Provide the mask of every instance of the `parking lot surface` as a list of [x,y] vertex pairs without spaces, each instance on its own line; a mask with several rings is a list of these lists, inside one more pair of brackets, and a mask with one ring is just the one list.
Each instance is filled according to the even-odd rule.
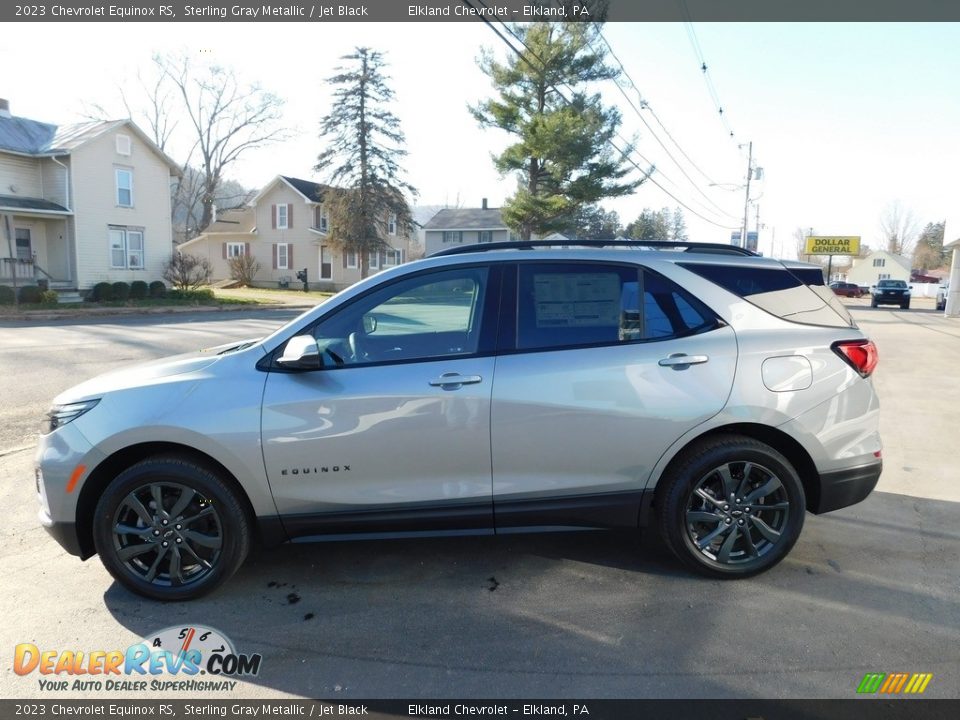
[[[787,560],[763,576],[737,583],[707,580],[684,573],[649,532],[643,539],[600,533],[293,545],[255,553],[232,581],[208,598],[188,603],[158,604],[133,596],[115,584],[96,558],[84,563],[66,554],[37,524],[33,471],[33,439],[41,416],[55,393],[102,371],[141,360],[267,333],[294,313],[266,312],[135,318],[93,324],[81,321],[0,324],[0,505],[6,513],[0,528],[0,555],[4,592],[0,597],[1,698],[107,696],[105,692],[41,692],[36,673],[21,678],[12,670],[14,645],[30,641],[45,650],[118,650],[169,626],[206,625],[222,630],[242,652],[264,655],[260,674],[215,697],[566,697],[716,697],[851,698],[866,672],[930,672],[926,697],[960,698],[960,479],[956,448],[960,414],[960,384],[954,375],[960,350],[960,321],[942,318],[929,301],[918,300],[913,309],[870,308],[865,300],[849,300],[856,321],[878,344],[881,360],[875,379],[880,397],[885,469],[877,491],[861,505],[807,520],[799,542]],[[145,697],[155,693],[116,693],[113,697]]]

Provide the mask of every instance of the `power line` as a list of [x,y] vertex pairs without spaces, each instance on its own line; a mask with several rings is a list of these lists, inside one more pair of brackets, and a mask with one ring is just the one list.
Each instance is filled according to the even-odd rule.
[[[688,155],[673,137],[642,95],[627,71],[625,66],[616,54],[602,31],[597,34],[604,43],[611,55],[620,67],[622,73],[636,93],[640,101],[640,107],[649,111],[676,147],[692,166],[711,183],[713,182]],[[638,108],[634,105],[626,91],[619,83],[615,83],[643,124],[684,176],[696,190],[702,196],[715,208],[725,215],[731,218],[735,217],[713,201],[689,175],[648,123]]]
[[678,0],[685,19],[685,25],[688,37],[699,64],[703,76],[713,103],[717,109],[718,115],[730,138],[734,139],[735,135],[726,118],[725,111],[713,82],[693,25],[693,21],[685,0]]
[[[679,188],[676,183],[672,181],[648,159],[633,147],[629,147],[630,143],[617,133],[617,137],[622,141],[628,144],[628,148],[622,149],[611,140],[607,140],[608,144],[626,160],[644,175],[644,181],[648,180],[678,204],[694,215],[711,224],[726,229],[736,229],[736,227],[724,224],[705,216],[680,199],[661,184],[653,176],[654,171],[658,172],[663,178]],[[507,46],[512,51],[533,70],[538,70],[492,23],[486,15],[480,15],[481,19]],[[531,55],[543,63],[543,59],[539,56],[501,20],[498,20],[513,38],[522,44]],[[644,171],[630,155],[630,151],[636,153],[642,160],[650,165],[650,169]],[[568,105],[573,104],[563,93],[558,91],[559,97]],[[475,9],[471,0],[461,0],[465,6]],[[484,0],[477,0],[483,7],[488,7]],[[721,209],[721,213],[734,217]],[[683,173],[683,168],[678,165]]]

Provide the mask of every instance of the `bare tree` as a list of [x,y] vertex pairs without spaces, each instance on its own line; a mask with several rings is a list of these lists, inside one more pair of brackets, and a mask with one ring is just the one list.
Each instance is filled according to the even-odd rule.
[[201,199],[202,211],[197,228],[202,232],[212,221],[216,195],[226,169],[246,152],[288,138],[290,132],[281,126],[283,100],[255,84],[243,85],[231,69],[215,66],[197,70],[186,56],[176,57],[156,55],[154,59],[165,81],[171,84],[179,98],[180,109],[185,113],[193,143],[190,155],[196,154],[202,176]]
[[903,207],[899,201],[889,202],[880,216],[880,228],[885,249],[892,254],[906,256],[910,255],[919,233],[919,222],[911,211]]
[[162,274],[164,279],[177,289],[184,290],[195,290],[207,284],[212,274],[212,266],[209,260],[204,257],[175,252],[165,266]]

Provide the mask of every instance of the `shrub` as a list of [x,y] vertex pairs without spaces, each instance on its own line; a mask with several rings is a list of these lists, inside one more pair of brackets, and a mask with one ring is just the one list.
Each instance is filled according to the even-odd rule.
[[152,298],[164,298],[167,292],[165,283],[159,280],[154,280],[149,285],[149,296]]
[[171,290],[167,293],[167,297],[173,299],[188,300],[196,303],[211,302],[216,299],[212,290],[207,288],[189,290],[175,289]]
[[112,284],[105,282],[101,282],[94,285],[90,296],[94,302],[99,302],[109,301],[113,299]]
[[130,286],[127,282],[119,281],[112,284],[112,293],[114,300],[125,301],[129,298],[130,292]]
[[175,252],[163,270],[163,278],[177,289],[184,290],[194,290],[208,283],[212,272],[212,267],[208,259],[201,257]]
[[148,284],[144,281],[138,280],[131,283],[130,286],[129,297],[132,299],[142,299],[147,297],[149,289]]
[[13,304],[15,300],[15,296],[14,292],[12,288],[8,286],[0,286],[0,305],[4,305]]
[[58,292],[51,290],[47,290],[40,293],[40,303],[44,305],[56,305],[59,303]]
[[236,280],[241,286],[248,287],[252,286],[256,274],[260,271],[261,267],[260,263],[251,255],[240,255],[242,256],[233,257],[228,260],[229,270],[231,279]]
[[24,286],[19,289],[19,302],[27,304],[36,304],[41,302],[41,294],[42,292],[38,286],[29,286]]

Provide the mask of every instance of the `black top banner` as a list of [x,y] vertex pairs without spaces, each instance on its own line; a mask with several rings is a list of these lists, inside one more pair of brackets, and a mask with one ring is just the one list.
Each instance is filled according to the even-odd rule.
[[492,21],[514,22],[553,21],[667,22],[686,21],[960,21],[960,2],[956,0],[353,0],[262,3],[251,0],[228,2],[190,2],[154,0],[60,0],[55,2],[40,0],[28,3],[3,4],[0,8],[0,21],[9,22],[410,22]]

